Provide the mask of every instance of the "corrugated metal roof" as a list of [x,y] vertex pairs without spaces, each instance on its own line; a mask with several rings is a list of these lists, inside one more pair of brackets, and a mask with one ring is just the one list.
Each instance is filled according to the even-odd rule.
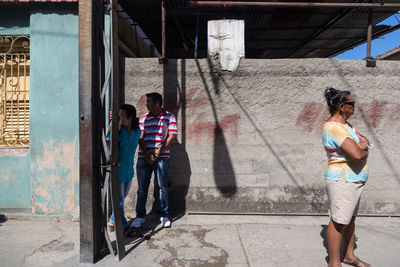
[[[245,52],[247,58],[287,58],[330,57],[347,50],[367,40],[368,9],[348,8],[295,8],[259,7],[188,7],[188,0],[165,0],[167,13],[166,21],[167,51],[167,57],[173,58],[180,57],[189,57],[194,54],[193,50],[195,46],[197,17],[199,22],[198,43],[198,57],[207,57],[207,24],[208,20],[225,19],[240,19],[245,21]],[[159,51],[161,51],[161,0],[118,0],[120,4],[133,21],[137,22]],[[303,1],[299,0],[287,1],[270,0],[269,2],[308,2],[339,3],[400,3],[400,0],[381,1],[353,0]],[[377,24],[398,11],[398,10],[380,8],[373,11],[373,25]],[[57,2],[78,2],[78,0],[0,0],[0,3]],[[373,27],[373,32],[377,37],[395,28],[388,26],[382,25]],[[184,41],[191,50],[184,52],[183,47]],[[242,0],[242,2],[257,2],[257,0]]]
[[[207,57],[207,21],[218,19],[240,19],[245,21],[245,40],[246,58],[252,58],[329,57],[351,48],[355,45],[366,41],[368,21],[368,9],[346,8],[293,8],[259,7],[189,7],[186,0],[166,0],[167,18],[166,17],[167,57],[173,58],[193,55],[194,43],[196,36],[196,21],[199,16],[198,51],[199,57]],[[134,21],[138,22],[142,28],[160,51],[161,49],[161,8],[159,0],[119,0],[120,4]],[[375,25],[399,10],[385,9],[373,10],[373,25]],[[391,29],[389,26],[373,26],[373,33],[379,35]],[[372,3],[368,1],[332,0],[334,1],[318,1],[328,3]],[[182,54],[184,41],[192,49]],[[400,0],[385,1],[385,2],[400,3]],[[294,2],[308,2],[306,1],[290,1]]]

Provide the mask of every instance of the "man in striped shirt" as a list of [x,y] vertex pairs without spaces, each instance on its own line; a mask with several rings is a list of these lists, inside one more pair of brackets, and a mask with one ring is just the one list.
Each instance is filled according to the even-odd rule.
[[139,152],[137,164],[137,173],[138,185],[136,211],[136,217],[132,224],[133,227],[138,228],[145,222],[146,210],[146,203],[151,176],[154,171],[159,190],[159,207],[161,215],[160,221],[163,227],[171,227],[171,223],[168,218],[168,173],[170,157],[170,153],[169,149],[177,134],[177,127],[176,120],[173,114],[162,108],[162,96],[157,93],[146,94],[147,100],[146,105],[149,112],[140,117],[139,124],[142,133],[139,142]]

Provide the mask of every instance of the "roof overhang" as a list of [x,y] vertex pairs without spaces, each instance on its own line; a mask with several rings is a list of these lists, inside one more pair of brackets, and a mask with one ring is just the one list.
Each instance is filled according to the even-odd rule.
[[[376,38],[399,28],[400,26],[376,25],[400,10],[400,0],[385,1],[385,3],[370,3],[370,1],[321,1],[321,3],[302,1],[283,2],[279,1],[266,2],[258,1],[204,1],[164,0],[166,13],[165,33],[166,39],[166,57],[173,58],[193,57],[196,37],[198,41],[197,46],[197,57],[207,57],[207,24],[208,20],[225,19],[240,19],[245,21],[245,47],[246,58],[298,58],[331,57],[352,48],[357,45],[367,41],[368,22],[372,24],[372,38]],[[162,48],[162,39],[161,0],[119,0],[120,4],[133,20],[140,25],[143,30],[160,52]]]

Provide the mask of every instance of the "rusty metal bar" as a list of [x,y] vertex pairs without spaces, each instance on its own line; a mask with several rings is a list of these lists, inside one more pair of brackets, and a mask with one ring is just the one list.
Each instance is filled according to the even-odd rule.
[[376,65],[376,60],[374,60],[371,56],[371,50],[372,32],[372,15],[373,17],[372,9],[370,9],[368,16],[368,21],[367,40],[367,47],[366,66],[369,67],[375,67]]
[[367,52],[366,59],[371,58],[371,50],[372,32],[372,10],[370,10],[368,16],[368,22],[367,39]]
[[93,263],[100,258],[102,253],[106,247],[106,243],[104,233],[105,217],[100,206],[101,198],[101,175],[100,168],[101,160],[99,147],[100,141],[100,127],[99,123],[102,119],[97,117],[102,112],[97,112],[101,106],[100,99],[100,91],[104,69],[102,62],[101,53],[103,51],[103,62],[104,60],[104,52],[100,46],[102,45],[100,34],[103,27],[104,14],[102,12],[103,5],[101,1],[92,0],[90,1],[79,1],[79,110],[80,118],[79,122],[80,154],[80,178],[79,182],[80,196],[80,258],[81,262]]
[[159,58],[159,62],[160,64],[164,64],[167,62],[166,55],[166,32],[165,28],[166,20],[165,1],[166,0],[162,0],[161,3],[161,19],[162,25],[161,29],[162,45],[162,54],[160,60]]
[[[123,229],[121,212],[119,202],[118,170],[118,149],[119,144],[118,139],[119,133],[117,120],[115,118],[112,123],[111,136],[111,190],[112,203],[114,214],[116,232],[117,254],[120,261],[125,255],[124,233]],[[120,94],[119,71],[119,49],[118,26],[118,20],[119,16],[118,9],[118,0],[112,0],[111,3],[112,8],[110,12],[111,18],[111,59],[113,67],[111,78],[112,98],[112,111],[114,115],[118,114],[120,103]]]
[[321,8],[325,7],[342,8],[389,8],[400,9],[400,4],[396,3],[328,3],[318,2],[314,3],[304,2],[243,2],[221,1],[189,1],[189,6],[194,7],[247,7],[245,6],[252,7],[259,6],[266,7],[289,8]]
[[165,24],[165,1],[163,0],[161,2],[161,10],[162,28],[162,57],[165,58],[166,42]]

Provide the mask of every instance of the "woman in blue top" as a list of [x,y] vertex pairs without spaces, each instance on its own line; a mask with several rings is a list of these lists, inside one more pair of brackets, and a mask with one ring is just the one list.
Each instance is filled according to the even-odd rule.
[[[118,163],[120,167],[118,169],[119,191],[120,206],[123,226],[126,229],[129,225],[124,215],[124,201],[129,191],[134,173],[133,167],[135,154],[139,139],[141,135],[141,131],[139,127],[139,121],[136,115],[136,108],[128,104],[123,104],[120,108],[118,116],[119,122],[119,144]],[[107,226],[114,227],[115,223],[114,218],[114,211]]]

